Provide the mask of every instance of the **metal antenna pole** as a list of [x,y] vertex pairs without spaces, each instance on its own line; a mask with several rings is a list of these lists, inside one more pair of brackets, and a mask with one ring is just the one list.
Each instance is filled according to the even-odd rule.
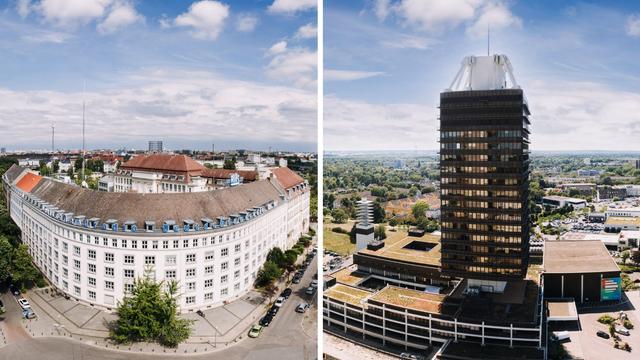
[[85,158],[86,154],[85,141],[85,97],[86,85],[86,81],[85,79],[83,86],[83,98],[82,119],[82,145],[83,149],[82,154],[82,181],[85,181]]
[[491,26],[487,25],[487,56],[491,55],[490,54],[490,27]]

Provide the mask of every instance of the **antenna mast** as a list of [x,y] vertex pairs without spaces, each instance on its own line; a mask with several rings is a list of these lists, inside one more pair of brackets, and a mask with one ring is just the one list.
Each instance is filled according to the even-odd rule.
[[487,56],[490,56],[490,27],[491,26],[487,25]]
[[52,156],[52,158],[55,153],[55,144],[54,140],[55,136],[55,124],[52,120],[51,128],[52,132],[51,136]]
[[85,179],[85,162],[86,162],[85,158],[86,154],[85,141],[85,99],[86,83],[86,79],[83,84],[83,97],[82,118],[82,171],[82,180],[84,183]]

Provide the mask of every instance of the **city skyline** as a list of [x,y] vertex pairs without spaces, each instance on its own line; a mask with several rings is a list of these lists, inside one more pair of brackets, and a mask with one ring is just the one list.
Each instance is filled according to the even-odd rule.
[[640,7],[632,3],[616,2],[579,3],[480,1],[423,2],[408,0],[379,0],[346,3],[334,1],[326,2],[325,27],[325,151],[381,149],[392,150],[430,150],[438,148],[436,140],[438,93],[450,84],[462,58],[467,55],[485,55],[487,51],[487,26],[491,34],[490,52],[509,56],[517,74],[516,81],[525,88],[534,106],[534,151],[617,150],[640,150],[634,139],[640,136],[640,124],[632,115],[638,111],[640,74],[633,60],[633,54],[640,49]]
[[0,107],[0,125],[5,129],[7,149],[50,149],[51,123],[55,122],[57,148],[80,147],[82,100],[86,100],[87,147],[142,147],[149,138],[162,138],[178,147],[210,148],[212,142],[224,147],[280,148],[288,150],[309,151],[316,148],[316,19],[315,2],[261,1],[205,1],[152,3],[147,1],[88,1],[73,9],[65,8],[63,3],[47,0],[0,1],[0,23],[5,30],[0,35],[0,47],[5,55],[0,61],[5,70],[0,77],[0,92],[5,100]]

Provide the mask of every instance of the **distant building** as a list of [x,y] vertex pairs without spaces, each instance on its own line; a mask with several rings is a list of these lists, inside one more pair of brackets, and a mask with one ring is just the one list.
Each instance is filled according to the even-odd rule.
[[617,233],[623,230],[627,230],[636,231],[640,230],[640,217],[627,217],[609,216],[605,222],[604,232]]
[[149,141],[148,144],[148,151],[152,153],[159,153],[163,152],[163,142],[161,141]]
[[608,186],[605,185],[597,187],[597,201],[607,200],[611,200],[615,198],[623,199],[627,196],[627,192],[626,188],[622,187],[614,186]]
[[607,217],[606,213],[598,212],[590,212],[587,217],[590,222],[604,223],[605,222]]
[[610,208],[606,210],[606,212],[607,216],[626,217],[640,217],[640,207],[630,207],[626,208]]
[[602,172],[601,170],[587,169],[582,169],[577,171],[578,176],[599,176]]
[[117,169],[117,168],[120,163],[120,161],[118,160],[114,160],[105,162],[104,163],[103,169],[104,173],[114,173]]
[[23,167],[27,167],[33,169],[39,168],[40,166],[40,159],[33,159],[27,158],[25,159],[20,159],[19,162],[19,166]]
[[2,155],[6,154],[6,149],[7,148],[4,147],[0,148],[0,154],[4,154]]
[[99,179],[98,184],[98,189],[99,191],[110,192],[114,192],[114,175],[112,174],[108,174]]
[[288,162],[286,158],[280,158],[278,161],[278,166],[281,167],[286,167],[288,166]]
[[553,208],[561,208],[565,206],[571,206],[575,209],[579,209],[583,208],[587,206],[587,202],[583,199],[575,198],[560,196],[550,195],[552,196],[547,196],[543,197],[542,202],[543,206],[549,206]]
[[122,164],[115,173],[114,192],[161,193],[194,192],[207,191],[207,181],[202,175],[204,167],[186,155],[154,154],[150,155],[139,155]]
[[564,191],[577,190],[580,195],[589,196],[593,195],[597,187],[596,183],[564,183],[557,186]]
[[640,169],[640,159],[636,160],[635,161],[635,167],[636,169]]
[[638,248],[640,243],[640,231],[634,231],[624,230],[620,231],[619,238],[619,249],[630,248]]

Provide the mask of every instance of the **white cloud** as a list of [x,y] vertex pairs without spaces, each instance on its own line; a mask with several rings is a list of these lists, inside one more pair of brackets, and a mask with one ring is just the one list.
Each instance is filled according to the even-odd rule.
[[431,38],[414,36],[410,35],[402,35],[401,37],[396,39],[390,40],[386,40],[381,42],[382,45],[389,48],[412,49],[425,50],[440,42]]
[[640,14],[633,14],[628,17],[626,28],[627,34],[631,36],[636,36],[640,37]]
[[279,82],[288,83],[300,88],[311,89],[315,89],[317,82],[317,53],[306,48],[295,48],[289,49],[285,47],[283,51],[277,52],[266,68],[266,75],[270,78]]
[[395,11],[411,25],[428,31],[439,30],[443,28],[456,26],[462,22],[473,18],[478,7],[482,4],[482,0],[402,0],[395,5]]
[[283,53],[287,50],[287,42],[283,40],[284,41],[280,41],[275,44],[267,51],[266,56],[271,56]]
[[133,6],[127,3],[119,3],[114,6],[104,20],[98,24],[97,29],[100,33],[107,34],[113,33],[125,27],[140,21],[144,19],[141,15],[137,13]]
[[425,105],[413,104],[373,104],[361,101],[347,100],[328,95],[324,100],[324,146],[326,151],[353,150],[379,150],[434,149],[437,143],[437,108]]
[[[213,141],[268,143],[275,147],[287,143],[316,144],[316,97],[314,92],[282,86],[275,86],[228,79],[211,72],[195,72],[172,69],[158,69],[120,77],[122,83],[110,88],[86,93],[87,142],[90,148],[99,143],[112,147],[135,143],[142,143],[151,136],[167,137],[209,144]],[[0,87],[0,126],[3,130],[4,146],[11,148],[37,147],[46,148],[50,145],[50,131],[48,127],[53,120],[56,124],[56,141],[61,147],[76,148],[80,146],[77,134],[79,130],[81,109],[80,92],[71,92],[36,90],[13,90]]]
[[258,19],[257,16],[250,14],[242,14],[238,16],[236,23],[236,30],[242,32],[249,32],[253,31],[258,23]]
[[226,19],[229,15],[229,6],[218,1],[208,0],[202,0],[192,4],[187,12],[180,15],[175,19],[175,25],[194,28],[192,34],[195,38],[207,40],[216,40],[222,30]]
[[274,0],[274,2],[268,7],[268,11],[273,13],[284,14],[294,14],[299,11],[304,11],[312,9],[317,6],[317,0]]
[[391,11],[391,7],[390,0],[375,0],[374,5],[374,12],[376,16],[379,20],[385,20]]
[[324,81],[347,81],[358,80],[373,77],[379,76],[385,74],[382,72],[359,71],[347,70],[340,70],[324,69]]
[[491,31],[514,26],[515,27],[522,27],[522,20],[516,16],[502,3],[489,3],[482,7],[481,14],[471,26],[467,27],[466,32],[467,35],[473,38],[487,37],[487,30],[491,28]]
[[79,25],[84,25],[92,21],[100,18],[104,16],[108,8],[113,2],[113,0],[42,0],[38,3],[32,6],[43,16],[45,20],[56,25],[66,27],[71,27]]
[[22,39],[30,42],[37,43],[54,43],[58,44],[66,42],[69,39],[73,37],[71,34],[61,32],[49,31],[41,31],[43,32],[30,33],[32,34],[22,36]]
[[301,39],[306,39],[315,38],[317,35],[317,27],[310,23],[300,27],[296,32],[295,36],[293,37]]
[[32,11],[32,7],[31,0],[18,0],[16,4],[16,8],[19,15],[23,18],[27,17],[31,12]]

